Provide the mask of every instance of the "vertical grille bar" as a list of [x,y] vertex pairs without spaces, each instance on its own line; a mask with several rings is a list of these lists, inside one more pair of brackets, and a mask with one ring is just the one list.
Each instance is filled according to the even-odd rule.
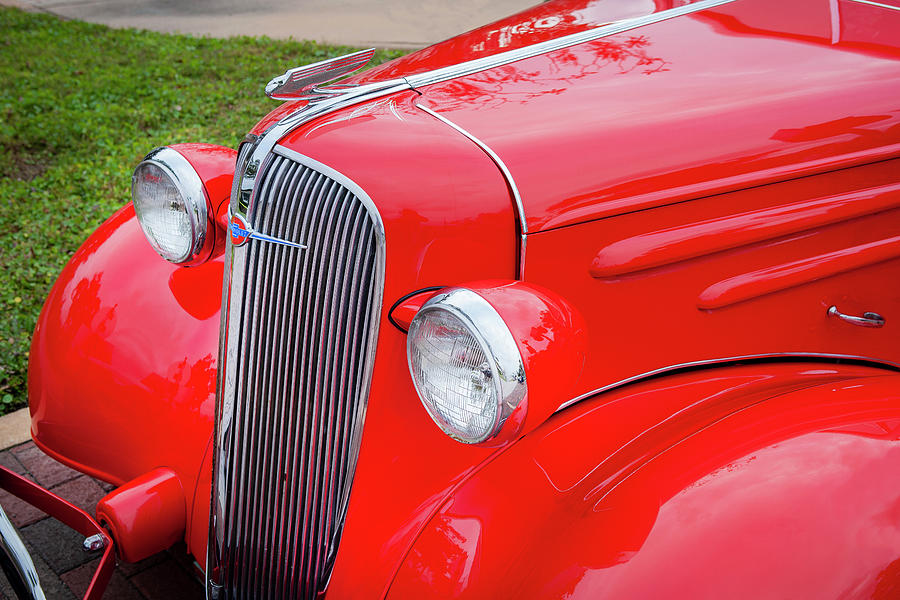
[[308,246],[304,250],[255,240],[233,250],[229,314],[228,337],[218,426],[227,431],[220,441],[216,497],[223,499],[215,517],[222,532],[215,551],[225,598],[314,598],[328,580],[347,507],[370,380],[383,283],[384,243],[382,223],[369,197],[351,181],[325,166],[278,146],[259,171],[246,218],[251,228],[264,234]]

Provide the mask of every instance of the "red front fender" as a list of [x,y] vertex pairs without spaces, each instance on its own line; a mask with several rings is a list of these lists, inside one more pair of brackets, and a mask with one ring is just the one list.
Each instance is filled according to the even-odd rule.
[[[50,455],[80,471],[119,485],[160,467],[172,469],[184,489],[189,546],[193,514],[202,525],[194,543],[197,556],[204,557],[209,493],[194,493],[213,426],[219,318],[223,272],[222,256],[196,267],[184,268],[165,262],[148,244],[129,203],[98,228],[69,261],[47,298],[37,324],[30,353],[29,392],[33,439]],[[206,145],[176,146],[192,163],[206,183],[209,200],[221,204],[230,184],[235,151]]]
[[900,487],[896,477],[900,456],[900,375],[866,368],[806,364],[786,366],[756,365],[685,374],[632,387],[566,410],[522,440],[458,488],[419,536],[391,588],[390,597],[545,598],[784,598],[895,597],[900,588]]
[[218,331],[219,296],[223,267],[221,259],[189,270],[164,262],[148,245],[138,224],[131,205],[127,205],[101,226],[71,259],[47,298],[35,331],[30,355],[29,394],[33,437],[39,445],[61,461],[101,479],[120,484],[158,466],[168,465],[194,480],[212,428]]

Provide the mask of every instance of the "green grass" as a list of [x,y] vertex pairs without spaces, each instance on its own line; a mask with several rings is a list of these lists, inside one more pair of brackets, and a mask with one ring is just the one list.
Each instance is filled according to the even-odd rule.
[[[98,224],[129,199],[131,170],[155,146],[184,142],[208,142],[234,147],[257,120],[277,105],[262,94],[265,82],[288,68],[349,52],[351,48],[249,37],[214,39],[110,28],[0,7],[0,256],[0,395],[0,414],[25,406],[27,361],[30,338],[45,295],[67,260]],[[379,51],[375,64],[402,54],[398,51]]]

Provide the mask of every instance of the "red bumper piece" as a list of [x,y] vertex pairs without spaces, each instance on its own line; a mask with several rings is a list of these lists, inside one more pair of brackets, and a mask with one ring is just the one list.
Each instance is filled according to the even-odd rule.
[[97,518],[103,525],[108,527],[113,537],[121,559],[132,564],[166,549],[183,538],[186,524],[186,504],[182,485],[174,472],[167,468],[157,468],[134,479],[104,497],[97,505]]

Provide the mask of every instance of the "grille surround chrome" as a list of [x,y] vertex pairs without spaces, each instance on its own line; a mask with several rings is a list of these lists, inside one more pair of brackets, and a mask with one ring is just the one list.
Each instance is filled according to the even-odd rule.
[[[269,170],[289,163],[296,166],[296,172],[303,171],[320,175],[325,182],[331,182],[361,208],[362,219],[369,219],[374,250],[372,266],[369,311],[365,316],[369,322],[359,337],[359,352],[365,355],[359,366],[358,391],[354,405],[342,407],[344,411],[356,411],[350,420],[352,426],[345,450],[340,455],[346,459],[346,466],[340,472],[344,477],[343,482],[332,487],[336,471],[332,465],[327,490],[338,490],[336,511],[329,511],[321,528],[324,532],[315,551],[320,553],[324,541],[325,557],[314,557],[311,569],[304,570],[302,566],[295,571],[292,563],[290,576],[302,578],[299,597],[312,597],[327,584],[341,535],[357,460],[375,354],[377,333],[379,328],[383,297],[385,250],[384,226],[377,209],[369,196],[356,183],[332,168],[278,144],[254,169],[252,191],[235,184],[231,207],[232,212],[247,218],[264,231],[267,226],[273,226],[272,222],[260,223],[253,222],[261,188],[265,185]],[[235,400],[241,386],[236,376],[239,371],[240,348],[246,298],[249,291],[247,278],[257,276],[249,273],[248,264],[251,254],[250,247],[258,241],[241,247],[233,247],[230,243],[226,252],[226,273],[230,274],[225,283],[223,291],[223,310],[220,346],[220,365],[217,398],[213,494],[211,511],[209,548],[207,560],[208,596],[214,598],[236,598],[256,595],[256,590],[267,590],[266,598],[294,594],[297,588],[279,587],[288,576],[278,578],[283,582],[267,588],[265,581],[259,582],[260,577],[246,575],[254,580],[248,589],[252,592],[241,592],[233,585],[235,580],[230,573],[242,561],[247,561],[246,552],[232,547],[239,535],[234,528],[241,530],[246,524],[242,522],[228,524],[228,519],[237,517],[229,513],[236,505],[241,512],[244,508],[235,495],[247,487],[231,479],[231,468],[249,464],[243,457],[230,456],[230,449],[235,442],[237,419]],[[283,545],[292,543],[292,537],[301,534],[296,524],[283,514],[273,524],[273,530],[278,532],[277,547],[273,550],[258,550],[264,555],[261,565],[270,566],[275,555],[283,550]],[[249,140],[250,147],[241,147],[238,169],[246,168],[241,163],[250,161],[247,157],[258,156],[258,140]],[[267,497],[275,498],[292,486],[296,494],[296,482],[292,479],[283,483],[273,483],[275,490],[266,490]],[[296,476],[297,456],[301,454],[300,461],[320,459],[300,450],[289,449],[294,455],[294,470],[290,477]],[[305,498],[290,498],[288,514],[299,509]],[[287,172],[276,172],[273,177],[281,176],[283,180],[269,187],[280,193],[284,190],[277,187],[287,179]],[[310,410],[308,406],[291,406],[286,410],[295,411],[298,427],[300,411]],[[269,373],[269,389],[290,388],[288,384],[273,382]],[[287,279],[277,279],[279,285],[285,282],[297,284],[295,273],[289,273]],[[319,518],[319,514],[311,514],[308,506],[301,519]],[[324,364],[319,360],[318,367],[329,369],[334,378],[334,365]],[[320,421],[332,406],[325,403],[319,417]],[[315,251],[315,247],[305,250],[286,248],[285,252],[304,252]],[[277,334],[283,337],[284,331],[291,330],[293,325],[289,324]],[[317,379],[320,372],[310,367],[309,372]],[[278,453],[280,466],[284,450],[271,450]],[[245,553],[237,557],[227,554],[232,551]],[[322,496],[333,500],[334,496],[323,492]],[[265,539],[257,531],[258,544]],[[250,340],[251,353],[258,352]],[[333,343],[328,341],[328,352],[332,352]],[[283,411],[288,404],[282,404],[280,409],[265,409]],[[350,346],[350,342],[343,345],[345,353]],[[250,519],[253,515],[244,511],[245,518]],[[313,500],[311,509],[320,508]],[[329,411],[329,424],[335,415]],[[282,311],[277,313],[279,318],[286,314]],[[302,493],[310,493],[305,485]],[[329,385],[334,385],[334,380],[329,378]],[[285,441],[276,439],[274,445]],[[287,210],[277,209],[283,215]],[[329,440],[332,435],[330,430],[327,434]],[[260,406],[268,400],[261,399]],[[278,220],[270,215],[269,220]],[[241,448],[245,455],[248,449]],[[300,468],[307,464],[302,461]],[[295,201],[288,197],[287,202]],[[332,452],[329,446],[326,452]],[[310,282],[311,289],[315,282]],[[303,318],[301,310],[298,315]]]

